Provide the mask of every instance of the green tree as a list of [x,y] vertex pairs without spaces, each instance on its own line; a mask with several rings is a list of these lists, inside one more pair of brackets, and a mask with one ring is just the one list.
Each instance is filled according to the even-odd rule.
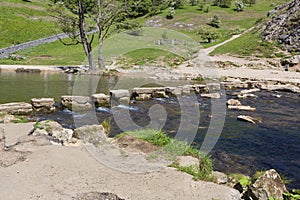
[[232,0],[214,0],[213,3],[213,5],[218,6],[223,8],[227,8],[231,7]]
[[134,18],[138,17],[143,16],[149,13],[153,5],[152,2],[152,0],[143,0],[137,1],[133,0],[129,0],[128,2],[127,0],[127,6],[128,16],[132,18]]
[[210,43],[215,40],[216,40],[221,37],[220,33],[217,32],[211,28],[200,28],[202,29],[198,30],[196,34],[200,36],[203,43]]

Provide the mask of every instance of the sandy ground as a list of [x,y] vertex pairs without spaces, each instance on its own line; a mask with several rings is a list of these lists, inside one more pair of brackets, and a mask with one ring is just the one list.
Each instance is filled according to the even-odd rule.
[[139,174],[126,173],[114,170],[102,164],[94,159],[83,146],[77,147],[66,147],[47,144],[46,140],[41,138],[29,139],[31,137],[26,135],[28,130],[32,124],[14,124],[14,129],[9,125],[0,124],[1,133],[5,135],[5,139],[10,141],[14,138],[19,137],[18,142],[14,147],[6,151],[0,149],[0,164],[5,163],[6,153],[14,160],[9,162],[10,166],[6,166],[0,165],[0,199],[11,200],[43,199],[46,200],[71,199],[81,193],[94,191],[115,193],[122,198],[135,200],[148,199],[158,200],[159,199],[176,199],[180,200],[193,199],[202,200],[221,199],[219,200],[239,199],[239,193],[235,190],[219,185],[213,183],[198,181],[193,181],[191,176],[187,174],[179,172],[172,168],[167,167],[158,171]]
[[59,66],[48,66],[44,65],[46,66],[38,65],[0,65],[0,70],[7,71],[14,71],[19,68],[30,69],[38,69],[44,72],[62,72],[62,70],[57,67]]

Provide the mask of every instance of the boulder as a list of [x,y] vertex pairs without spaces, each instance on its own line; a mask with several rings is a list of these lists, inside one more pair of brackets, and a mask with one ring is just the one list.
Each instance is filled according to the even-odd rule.
[[261,119],[250,117],[252,116],[240,115],[236,117],[238,118],[236,119],[243,121],[249,122],[254,124],[263,122],[260,120]]
[[219,99],[221,97],[220,93],[209,93],[207,94],[201,94],[201,97],[210,98]]
[[105,107],[109,107],[110,105],[110,96],[108,95],[106,95],[102,93],[98,94],[94,94],[91,96],[92,102],[94,102],[96,105],[96,107],[100,107],[104,106]]
[[31,103],[33,107],[33,110],[39,112],[44,112],[48,113],[53,112],[55,111],[55,107],[54,106],[55,102],[53,98],[33,98],[32,100],[31,98]]
[[236,106],[241,106],[242,105],[240,101],[238,100],[233,99],[229,99],[227,102],[227,105]]
[[119,89],[121,90],[111,90],[110,92],[111,104],[114,104],[110,106],[116,106],[122,104],[128,105],[130,101],[130,97],[131,97],[129,90]]
[[254,111],[257,109],[250,106],[233,106],[229,105],[228,108],[228,109],[233,110],[237,110],[250,111]]
[[294,55],[296,56],[292,56],[291,58],[286,59],[281,62],[281,65],[286,66],[287,66],[291,67],[296,65],[300,63],[300,55]]
[[273,169],[271,169],[267,171],[262,175],[254,182],[250,188],[249,192],[249,196],[253,199],[265,200],[269,200],[270,198],[277,199],[282,199],[283,195],[283,193],[287,192],[286,186],[285,185],[280,177],[280,175]]
[[104,144],[104,143],[107,139],[107,137],[105,133],[105,130],[102,125],[86,125],[75,129],[73,135],[75,138],[83,140],[84,142],[93,144],[97,146],[98,145]]
[[23,102],[16,102],[12,103],[0,104],[0,114],[4,114],[21,115],[28,115],[32,113],[33,109],[31,104]]
[[32,134],[32,135],[36,136],[45,135],[51,136],[53,141],[57,142],[61,144],[68,141],[72,138],[73,134],[73,130],[64,128],[58,123],[54,121],[46,120],[45,121],[37,122],[36,123],[34,126],[34,130]]
[[62,95],[61,100],[62,105],[70,110],[80,111],[83,110],[91,110],[92,108],[92,106],[90,102],[90,98],[87,96],[63,96]]

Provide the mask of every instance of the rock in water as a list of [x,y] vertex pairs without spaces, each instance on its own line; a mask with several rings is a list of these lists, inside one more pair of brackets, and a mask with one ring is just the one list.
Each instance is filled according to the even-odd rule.
[[254,111],[257,109],[250,106],[233,106],[229,105],[228,108],[228,109],[233,110],[239,110],[250,111]]
[[4,114],[21,115],[27,115],[32,113],[33,109],[31,104],[23,102],[16,102],[12,103],[0,104],[0,114]]
[[236,118],[239,120],[249,122],[254,124],[259,123],[261,123],[261,120],[260,119],[254,118],[250,116],[242,115],[240,115]]
[[240,101],[238,100],[233,99],[229,99],[227,102],[227,105],[236,106],[241,106],[242,105]]
[[252,198],[250,199],[269,200],[272,196],[272,198],[277,199],[282,199],[282,197],[283,193],[287,192],[286,186],[285,185],[280,177],[280,175],[273,169],[271,169],[267,171],[255,181],[255,183],[251,186],[249,196]]

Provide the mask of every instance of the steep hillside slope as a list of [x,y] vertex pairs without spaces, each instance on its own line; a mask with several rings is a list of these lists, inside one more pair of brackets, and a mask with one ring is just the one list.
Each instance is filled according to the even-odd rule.
[[275,10],[270,11],[268,15],[272,18],[267,22],[264,30],[262,34],[262,38],[266,40],[278,41],[283,47],[285,49],[291,52],[300,52],[300,0],[294,0],[282,5],[275,8]]

